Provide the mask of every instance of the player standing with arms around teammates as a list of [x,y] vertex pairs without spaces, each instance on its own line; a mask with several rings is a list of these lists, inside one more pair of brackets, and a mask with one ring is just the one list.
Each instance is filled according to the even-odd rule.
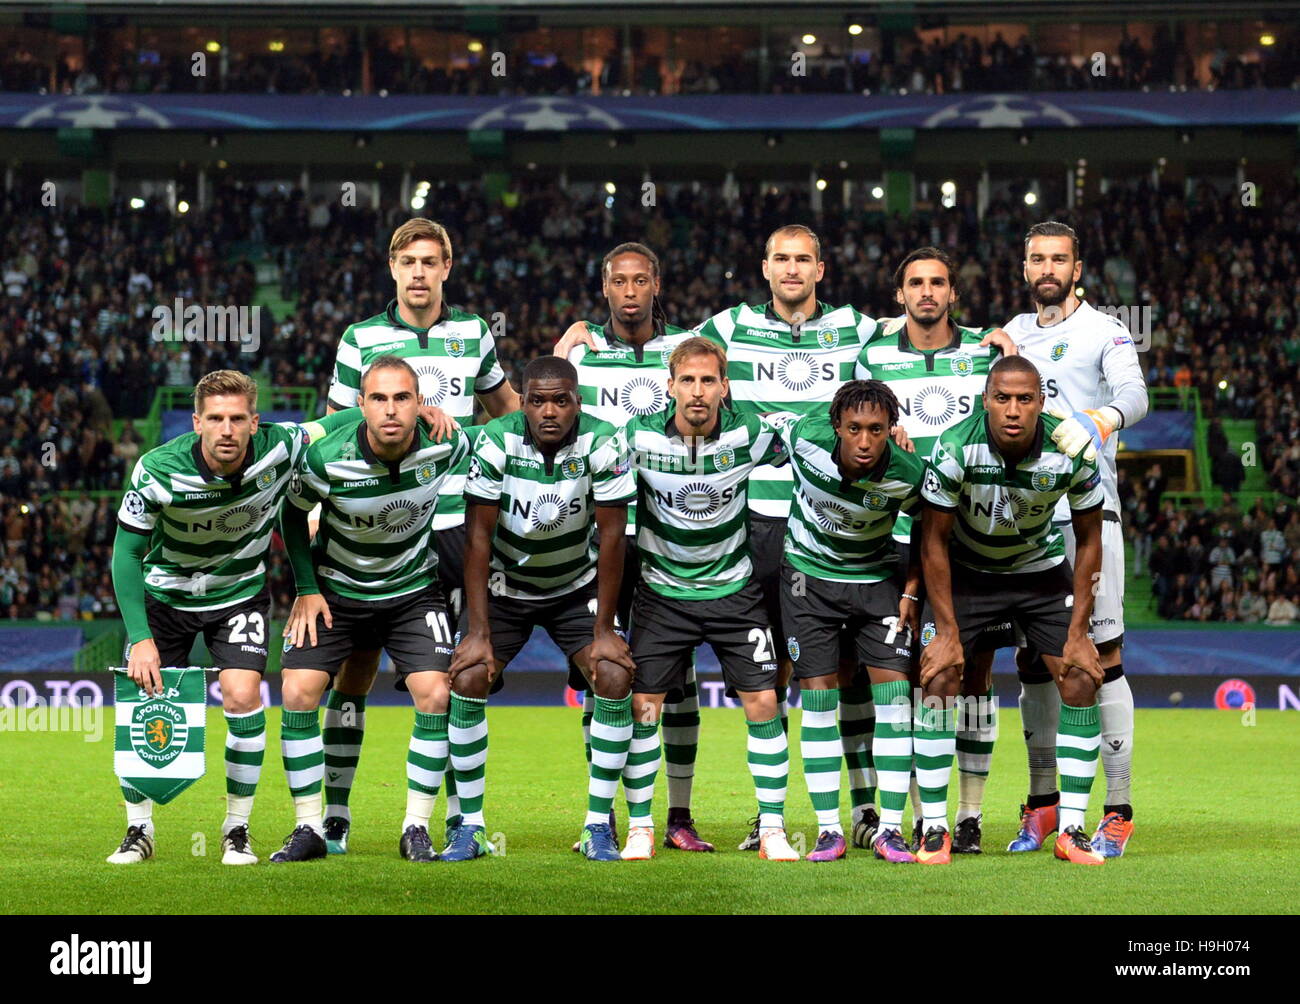
[[477,434],[466,492],[468,502],[465,611],[461,617],[462,638],[451,663],[450,748],[464,820],[452,849],[474,857],[485,841],[470,829],[483,830],[482,808],[488,741],[485,707],[489,693],[501,688],[505,668],[527,642],[535,627],[542,626],[586,679],[595,696],[586,819],[579,846],[589,860],[620,860],[617,842],[609,819],[633,732],[631,683],[634,667],[627,644],[614,628],[621,577],[627,506],[635,495],[635,481],[619,449],[616,428],[582,411],[578,395],[578,375],[571,363],[551,355],[531,360],[521,378],[523,410],[491,421]]
[[907,679],[913,665],[912,640],[919,616],[919,546],[910,551],[916,557],[904,576],[891,534],[897,516],[918,509],[925,461],[890,442],[891,429],[898,423],[898,403],[892,391],[881,381],[853,380],[840,387],[826,412],[808,414],[781,427],[794,476],[794,503],[781,566],[781,602],[788,649],[802,693],[801,749],[805,779],[817,818],[819,837],[807,860],[821,862],[842,859],[847,850],[839,814],[841,743],[836,714],[840,687],[850,684],[859,664],[866,667],[878,713],[872,751],[881,789],[881,820],[876,855],[889,858],[898,851],[885,839],[890,832],[898,839],[911,767],[911,738]]
[[[424,414],[431,423],[435,441],[442,441],[455,423],[469,425],[473,417],[475,396],[493,418],[519,409],[518,397],[498,364],[493,336],[483,318],[447,305],[443,289],[452,267],[452,239],[441,224],[416,217],[397,228],[390,241],[389,267],[397,293],[383,313],[348,327],[340,340],[329,397],[330,412],[357,405],[361,378],[378,355],[395,355],[406,360],[417,373]],[[331,853],[345,853],[351,818],[348,803],[364,735],[365,701],[377,673],[379,652],[359,648],[342,668],[328,697],[324,716],[326,767],[325,833]],[[464,486],[468,458],[445,479],[433,525],[443,592],[455,614],[463,579],[464,523]],[[460,822],[454,786],[450,776],[446,785],[448,834]]]
[[[1000,359],[990,370],[984,397],[985,413],[971,416],[941,435],[930,457],[922,490],[926,505],[923,522],[922,561],[928,600],[922,618],[921,684],[925,700],[918,710],[915,746],[925,830],[916,860],[928,864],[948,864],[951,850],[946,801],[955,741],[952,704],[959,691],[968,652],[982,631],[1009,619],[1040,653],[1057,684],[1061,704],[1056,746],[1062,777],[1061,833],[1054,848],[1057,857],[1074,863],[1100,866],[1106,860],[1092,848],[1084,828],[1088,797],[1096,771],[1100,731],[1097,695],[1103,676],[1095,646],[1088,636],[1095,576],[1101,565],[1101,477],[1095,461],[1082,451],[1072,459],[1052,442],[1052,434],[1063,420],[1041,414],[1044,400],[1040,373],[1024,356]],[[1072,578],[1062,536],[1052,520],[1059,499],[1067,498],[1079,547]]]
[[[854,374],[860,379],[878,379],[886,383],[899,399],[900,422],[919,458],[928,457],[939,434],[983,408],[982,397],[989,369],[1000,352],[1014,353],[1014,345],[1001,329],[964,327],[953,322],[949,314],[959,297],[955,264],[947,253],[936,247],[921,247],[905,255],[894,273],[895,299],[904,309],[903,316],[879,321],[861,351]],[[992,660],[991,648],[963,678],[963,696],[985,698],[985,707],[993,709],[987,717],[963,716],[956,747],[960,781],[960,802],[952,850],[959,853],[980,853],[980,803],[997,734],[996,701],[989,676]],[[913,518],[903,513],[894,524],[894,540],[907,555]],[[916,828],[914,846],[920,845],[923,812],[915,785],[912,792]],[[871,836],[868,826],[856,825],[853,832],[855,846],[870,846]]]
[[[606,254],[601,264],[602,288],[611,316],[606,326],[584,321],[573,324],[558,345],[570,345],[566,354],[555,350],[576,367],[584,412],[620,428],[636,416],[661,412],[667,405],[668,358],[673,348],[692,335],[691,331],[667,323],[659,304],[660,270],[657,255],[642,243],[622,243]],[[668,792],[668,813],[663,846],[693,852],[713,852],[714,846],[700,838],[691,815],[691,797],[700,723],[697,683],[693,664],[682,689],[682,700],[664,705],[662,728]],[[636,546],[636,504],[628,512],[623,578],[618,604],[619,622],[627,625],[634,591],[641,574]],[[591,760],[590,727],[594,710],[594,696],[589,688],[584,691],[583,726],[587,760]]]
[[[277,513],[308,440],[339,419],[302,427],[291,423],[260,425],[256,409],[257,385],[242,372],[223,370],[206,374],[195,387],[193,429],[139,458],[119,511],[112,566],[114,591],[128,631],[127,668],[129,677],[149,694],[161,692],[160,668],[187,664],[196,635],[201,632],[215,663],[221,667],[219,678],[227,726],[226,767],[227,813],[222,828],[223,864],[256,864],[247,828],[265,751],[265,714],[259,690],[266,663],[270,602],[265,568]],[[128,821],[126,837],[109,863],[134,864],[154,856],[153,802],[123,785]]]
[[630,638],[636,673],[633,685],[634,732],[623,782],[629,805],[629,833],[623,859],[647,859],[655,855],[652,807],[654,781],[659,761],[658,722],[666,695],[683,687],[694,651],[707,640],[718,654],[727,685],[737,691],[748,723],[748,761],[760,807],[760,856],[777,861],[799,859],[786,840],[783,817],[788,771],[788,743],[779,718],[775,690],[776,658],[760,590],[753,580],[748,544],[747,483],[753,469],[785,457],[776,429],[757,415],[743,415],[721,406],[728,390],[726,353],[711,340],[693,337],[677,347],[670,358],[669,406],[665,411],[631,420],[622,433],[638,483],[638,546],[642,559],[642,578],[633,603]]
[[[362,379],[360,421],[350,421],[307,448],[281,524],[299,595],[284,631],[282,751],[296,818],[295,828],[271,862],[295,862],[326,856],[321,792],[325,763],[318,707],[327,687],[353,651],[387,649],[398,670],[397,689],[411,692],[416,711],[407,760],[407,807],[398,852],[412,862],[436,860],[427,826],[447,762],[448,669],[455,634],[439,584],[431,524],[444,482],[470,452],[466,435],[457,428],[444,442],[434,443],[419,416],[420,401],[417,376],[405,359],[382,355],[372,361]],[[321,505],[320,529],[309,544],[308,511]]]
[[[1124,573],[1124,548],[1116,477],[1117,430],[1130,427],[1146,415],[1150,400],[1132,337],[1119,319],[1099,311],[1075,294],[1082,270],[1077,234],[1065,223],[1047,222],[1034,225],[1026,234],[1024,274],[1037,310],[1017,315],[1005,326],[1020,350],[1042,372],[1048,408],[1069,416],[1058,428],[1055,439],[1071,455],[1091,446],[1096,450],[1105,498],[1102,519],[1102,562],[1090,630],[1106,677],[1099,694],[1102,737],[1101,754],[1107,785],[1102,820],[1091,843],[1105,857],[1121,857],[1132,834],[1131,773],[1134,714],[1133,695],[1122,666]],[[1057,702],[1044,666],[1032,651],[1019,652],[1022,686],[1020,702],[1029,757],[1030,792],[1022,811],[1021,832],[1008,848],[1013,851],[1036,850],[1057,826],[1056,766],[1050,738],[1056,731]],[[1056,519],[1064,534],[1066,553],[1073,561],[1077,541],[1064,506],[1058,505]]]

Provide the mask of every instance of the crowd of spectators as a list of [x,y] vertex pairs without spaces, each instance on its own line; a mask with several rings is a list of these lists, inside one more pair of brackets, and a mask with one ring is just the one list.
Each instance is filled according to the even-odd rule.
[[[1030,209],[1017,199],[994,199],[980,221],[971,204],[891,218],[861,201],[813,212],[806,188],[744,185],[730,198],[712,185],[662,185],[653,208],[630,196],[609,199],[602,187],[536,180],[489,201],[477,184],[435,184],[423,212],[447,225],[454,241],[454,267],[445,290],[449,300],[489,319],[508,374],[548,349],[574,319],[606,316],[597,269],[604,250],[625,239],[644,240],[661,255],[663,310],[674,323],[690,326],[732,303],[770,298],[759,269],[763,239],[779,223],[808,221],[820,235],[827,272],[817,291],[824,302],[853,304],[873,316],[893,316],[893,264],[913,247],[934,242],[950,249],[959,264],[957,318],[968,323],[1002,322],[1028,306],[1020,264],[1024,230],[1047,215],[1069,219],[1080,233],[1087,296],[1093,303],[1149,307],[1149,350],[1142,355],[1151,387],[1184,387],[1213,419],[1256,418],[1257,463],[1280,496],[1295,500],[1300,472],[1300,190],[1293,189],[1264,212],[1203,184],[1190,193],[1140,184],[1112,187],[1103,202],[1066,213]],[[310,386],[324,402],[338,339],[349,322],[381,312],[393,295],[385,258],[389,235],[411,212],[403,207],[345,208],[294,192],[230,183],[217,187],[209,210],[176,217],[151,204],[137,211],[118,201],[105,211],[66,207],[31,211],[12,193],[0,206],[9,225],[0,238],[0,504],[4,505],[8,591],[10,615],[74,607],[43,605],[49,591],[102,607],[106,554],[51,542],[56,516],[44,501],[54,491],[117,490],[145,443],[136,427],[160,385],[192,385],[202,373],[218,368],[256,369],[269,386]],[[164,342],[154,338],[153,306],[174,302],[240,306],[253,303],[256,270],[240,251],[261,245],[279,263],[285,312],[264,307],[258,354],[241,354],[235,342]],[[1297,546],[1285,544],[1281,569],[1265,559],[1258,516],[1246,527],[1230,520],[1239,590],[1256,555],[1263,588],[1292,600]],[[1190,548],[1192,532],[1159,499],[1134,496],[1128,522],[1149,527],[1141,568],[1155,568],[1159,539]],[[1216,479],[1227,488],[1240,484],[1243,450],[1218,443],[1211,429]],[[1207,553],[1219,543],[1217,522],[1196,532]],[[1279,531],[1294,534],[1294,519],[1284,513]]]
[[[1300,86],[1300,36],[1285,32],[1272,44],[1234,52],[1221,42],[1201,53],[1160,23],[1147,44],[1125,30],[1113,51],[1103,51],[1105,63],[1096,62],[1093,52],[1061,53],[1056,46],[1036,46],[1026,34],[1005,39],[1000,31],[987,41],[961,31],[948,40],[891,32],[877,45],[840,48],[832,42],[811,50],[797,66],[770,39],[766,71],[758,64],[763,47],[721,52],[712,60],[664,57],[632,48],[630,63],[618,47],[596,59],[527,50],[502,38],[503,68],[486,48],[444,64],[420,51],[394,47],[386,36],[372,37],[366,53],[357,32],[345,32],[346,42],[304,53],[237,46],[221,56],[211,55],[211,70],[196,75],[191,52],[92,48],[84,60],[67,54],[52,61],[14,39],[0,54],[0,90],[73,94],[203,92],[282,94],[388,94],[519,95],[775,93],[950,93],[1011,90],[1230,89]],[[1050,37],[1052,26],[1043,27],[1039,36]]]

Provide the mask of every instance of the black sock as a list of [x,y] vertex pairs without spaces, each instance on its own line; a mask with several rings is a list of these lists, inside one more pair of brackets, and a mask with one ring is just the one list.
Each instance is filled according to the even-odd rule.
[[1104,805],[1103,810],[1104,814],[1117,813],[1126,821],[1131,822],[1133,817],[1132,805],[1127,804],[1109,805]]
[[1027,808],[1032,809],[1036,809],[1058,804],[1060,798],[1059,791],[1044,795],[1028,795]]

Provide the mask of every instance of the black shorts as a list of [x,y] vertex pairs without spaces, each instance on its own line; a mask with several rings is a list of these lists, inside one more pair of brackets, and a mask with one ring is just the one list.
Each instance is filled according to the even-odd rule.
[[438,561],[438,573],[443,595],[447,600],[447,604],[453,623],[459,618],[463,600],[464,572],[464,558],[466,542],[466,527],[463,523],[457,526],[434,531],[433,535]]
[[[1018,574],[1000,574],[971,572],[954,566],[952,570],[953,605],[963,648],[968,656],[982,647],[980,636],[988,628],[998,628],[1008,622],[1037,650],[1053,657],[1062,654],[1073,612],[1073,573],[1068,562],[1063,560],[1058,566],[1041,572]],[[927,599],[922,616],[922,646],[927,645],[934,633],[933,612]]]
[[195,639],[201,632],[215,669],[235,668],[265,673],[267,663],[270,602],[269,589],[263,589],[258,595],[218,609],[206,611],[186,611],[173,608],[146,593],[145,602],[147,619],[163,668],[188,666]]
[[624,630],[629,623],[632,605],[637,586],[640,580],[641,564],[639,554],[634,535],[629,534],[624,536],[624,557],[623,574],[620,586],[617,611],[618,626]]
[[[508,665],[527,643],[536,627],[542,627],[567,658],[569,665],[569,686],[580,691],[588,688],[587,681],[573,661],[574,656],[593,641],[596,618],[597,591],[595,581],[572,593],[548,599],[528,600],[488,595],[488,617],[494,656],[497,661]],[[491,693],[495,694],[504,687],[505,669],[493,681]],[[468,612],[462,611],[459,624],[460,637],[468,629]]]
[[795,677],[801,680],[833,674],[837,671],[843,653],[849,654],[856,664],[908,673],[913,665],[913,649],[910,629],[896,625],[902,587],[893,579],[872,583],[856,583],[821,580],[797,571],[786,561],[781,564],[781,598],[787,650],[793,662]]
[[[994,651],[1007,647],[1017,647],[1020,640],[1012,624],[1008,619],[1001,623],[987,627],[976,641],[973,648],[974,651]],[[910,544],[895,540],[895,546],[900,557],[900,568],[907,569],[910,556]]]
[[707,640],[718,656],[727,686],[741,692],[755,692],[774,689],[777,669],[776,654],[763,606],[760,588],[752,580],[737,592],[718,599],[678,600],[661,596],[642,584],[633,603],[630,632],[631,655],[637,667],[632,688],[635,693],[665,693],[669,704],[681,700],[687,672],[696,648]]
[[749,541],[752,566],[752,580],[758,584],[762,592],[762,603],[775,639],[785,637],[782,626],[781,569],[787,525],[787,521],[751,515],[749,519]]
[[387,650],[398,674],[395,689],[406,691],[405,676],[426,670],[447,673],[455,641],[443,596],[436,585],[389,600],[355,600],[321,589],[330,609],[333,623],[328,629],[320,619],[317,624],[317,644],[293,647],[287,638],[281,663],[283,669],[313,669],[326,671],[333,678],[354,650]]

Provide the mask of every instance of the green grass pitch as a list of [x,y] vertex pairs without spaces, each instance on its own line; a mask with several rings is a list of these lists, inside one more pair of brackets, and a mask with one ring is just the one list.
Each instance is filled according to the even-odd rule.
[[[219,864],[219,826],[224,810],[223,719],[218,709],[209,711],[208,775],[172,803],[155,809],[159,856],[126,869],[103,863],[124,832],[124,816],[111,767],[111,726],[100,743],[86,743],[80,733],[5,733],[0,788],[0,883],[9,914],[34,913],[731,913],[764,915],[778,913],[1295,913],[1300,899],[1300,872],[1293,864],[1295,773],[1300,741],[1294,714],[1262,711],[1249,727],[1238,713],[1195,710],[1138,711],[1134,794],[1137,828],[1127,856],[1096,869],[1054,861],[1050,849],[1027,855],[1006,854],[1025,784],[1025,756],[1017,713],[1004,712],[985,804],[985,854],[938,867],[888,865],[855,848],[842,863],[771,863],[735,849],[753,812],[754,793],[744,761],[744,725],[739,710],[705,710],[694,800],[699,831],[721,849],[712,856],[662,850],[654,861],[596,864],[571,853],[585,810],[585,771],[576,709],[499,707],[489,710],[490,748],[486,809],[489,832],[505,834],[505,856],[456,865],[406,863],[395,855],[405,798],[404,762],[411,710],[372,707],[353,805],[351,853],[312,863],[272,867],[265,860],[293,825],[279,754],[279,710],[269,714],[268,753],[251,826],[259,865],[233,869]],[[815,823],[801,774],[795,741],[786,825],[812,844]],[[1088,819],[1095,826],[1104,788],[1099,778]],[[666,792],[661,773],[655,815],[662,827]],[[797,741],[798,711],[790,729]]]

